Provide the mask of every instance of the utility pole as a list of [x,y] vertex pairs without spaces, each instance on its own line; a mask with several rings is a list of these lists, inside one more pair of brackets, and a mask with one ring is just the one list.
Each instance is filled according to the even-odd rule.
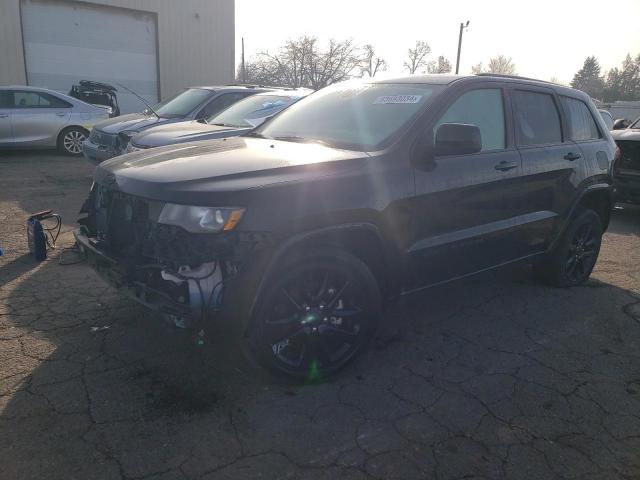
[[456,66],[455,74],[459,74],[459,67],[461,51],[461,47],[463,31],[466,27],[467,28],[470,22],[468,21],[467,20],[466,24],[460,22],[459,38],[457,55]]
[[244,37],[242,37],[242,44],[241,61],[242,67],[241,65],[242,73],[242,81],[245,85],[247,81],[246,78],[246,73],[245,56]]

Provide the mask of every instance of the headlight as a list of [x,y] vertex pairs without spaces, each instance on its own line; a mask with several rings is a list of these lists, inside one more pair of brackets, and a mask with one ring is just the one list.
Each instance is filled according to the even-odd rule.
[[167,203],[163,208],[158,219],[158,223],[182,227],[189,232],[196,233],[212,233],[224,231],[229,231],[235,228],[245,212],[245,208],[231,207],[222,208],[214,207],[206,207],[171,204]]

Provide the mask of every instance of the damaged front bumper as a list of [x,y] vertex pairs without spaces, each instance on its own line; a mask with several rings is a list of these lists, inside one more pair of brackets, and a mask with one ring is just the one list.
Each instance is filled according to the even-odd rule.
[[224,298],[231,284],[234,292],[238,293],[238,279],[243,271],[255,269],[256,256],[261,257],[271,244],[269,233],[256,232],[191,233],[181,227],[159,223],[159,216],[165,204],[159,201],[147,199],[122,192],[113,185],[95,183],[79,214],[87,215],[78,219],[80,226],[74,233],[78,245],[86,254],[89,264],[109,283],[134,300],[159,313],[181,327],[197,327],[220,314]]
[[184,265],[174,271],[165,266],[153,264],[138,265],[124,259],[110,255],[99,247],[99,241],[86,235],[82,228],[73,232],[79,248],[85,253],[88,262],[104,280],[130,298],[161,315],[180,327],[188,328],[197,326],[206,318],[217,315],[222,304],[225,270],[221,261],[211,261],[194,268]]

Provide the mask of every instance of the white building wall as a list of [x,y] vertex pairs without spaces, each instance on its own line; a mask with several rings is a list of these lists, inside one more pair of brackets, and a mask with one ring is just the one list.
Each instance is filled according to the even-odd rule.
[[[233,82],[235,71],[235,11],[234,0],[88,0],[86,3],[119,7],[157,14],[158,36],[158,53],[160,92],[161,98],[167,98],[187,86],[219,84]],[[0,85],[17,84],[27,84],[20,15],[21,0],[0,0]],[[72,0],[57,0],[66,3]],[[87,77],[91,77],[91,72],[87,72]]]

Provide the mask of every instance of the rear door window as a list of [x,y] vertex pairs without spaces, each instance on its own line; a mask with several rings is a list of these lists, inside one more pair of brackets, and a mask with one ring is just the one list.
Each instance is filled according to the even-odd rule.
[[517,143],[521,146],[529,146],[557,144],[562,142],[562,133],[559,113],[552,95],[547,93],[519,90],[514,90],[512,94]]
[[569,122],[569,132],[571,140],[576,141],[583,141],[594,140],[602,138],[601,134],[590,110],[583,101],[561,95],[560,99],[563,108]]
[[500,150],[505,149],[505,122],[502,90],[486,88],[469,91],[463,94],[452,104],[434,127],[434,137],[439,126],[445,123],[462,123],[475,125],[480,129],[482,142],[482,151]]
[[68,108],[72,106],[68,103],[51,95],[42,92],[24,91],[13,91],[13,108]]

